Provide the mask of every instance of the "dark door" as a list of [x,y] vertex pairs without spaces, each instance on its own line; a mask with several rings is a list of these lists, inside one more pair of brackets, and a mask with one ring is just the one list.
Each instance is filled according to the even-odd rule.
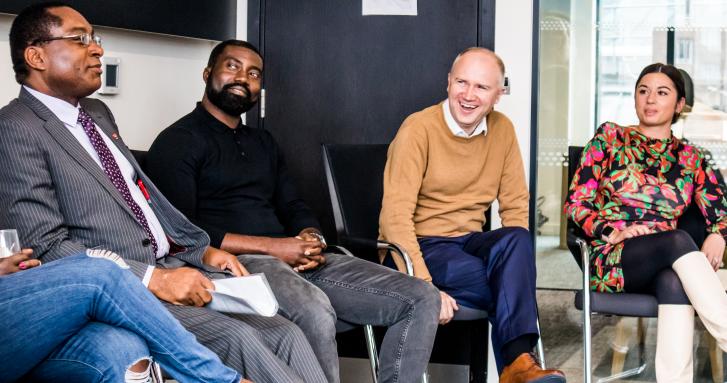
[[318,214],[326,235],[333,240],[335,232],[321,161],[321,143],[390,143],[405,116],[446,99],[446,76],[451,62],[458,52],[475,45],[494,48],[494,0],[418,0],[418,16],[362,16],[362,1],[320,0],[249,0],[249,40],[260,47],[264,60],[264,86],[266,90],[266,114],[262,119],[257,108],[247,114],[248,124],[268,129],[280,144],[303,197]]

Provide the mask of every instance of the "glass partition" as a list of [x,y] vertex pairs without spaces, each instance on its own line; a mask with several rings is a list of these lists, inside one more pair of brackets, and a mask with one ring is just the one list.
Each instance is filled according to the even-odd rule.
[[721,170],[727,170],[727,20],[727,0],[680,0],[664,1],[642,0],[540,0],[539,5],[539,33],[537,165],[536,208],[536,244],[539,288],[574,289],[580,286],[580,270],[566,246],[564,217],[562,207],[567,188],[566,157],[569,146],[582,146],[588,141],[599,124],[607,120],[626,125],[637,123],[633,102],[635,81],[643,67],[654,62],[671,63],[688,72],[693,81],[694,99],[692,108],[673,128],[675,135],[685,138],[709,151],[714,165]]

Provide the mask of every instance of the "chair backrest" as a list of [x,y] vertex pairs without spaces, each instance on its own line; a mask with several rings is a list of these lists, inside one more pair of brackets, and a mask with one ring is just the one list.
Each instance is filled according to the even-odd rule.
[[135,150],[131,150],[132,154],[137,162],[143,171],[144,170],[146,173],[146,162],[148,154],[148,152],[147,151]]
[[339,241],[346,237],[353,237],[374,240],[378,237],[378,222],[383,194],[383,174],[387,157],[388,144],[323,144],[323,161],[333,208],[335,225],[339,236]]
[[[387,159],[388,144],[324,144],[322,149],[325,172],[334,212],[334,219],[339,237],[339,241],[345,246],[346,238],[368,239],[374,241],[378,236],[378,224],[383,194],[383,174]],[[482,231],[490,231],[490,210],[485,212],[485,223]]]
[[[695,203],[691,203],[687,209],[677,222],[677,227],[688,232],[692,237],[700,248],[706,236],[706,223],[698,207]],[[574,237],[587,238],[584,232],[574,223],[569,218],[567,224],[568,242],[568,247],[578,264],[582,269],[580,251]],[[576,171],[580,163],[580,160],[584,147],[578,146],[569,146],[568,151],[568,184],[569,188]]]

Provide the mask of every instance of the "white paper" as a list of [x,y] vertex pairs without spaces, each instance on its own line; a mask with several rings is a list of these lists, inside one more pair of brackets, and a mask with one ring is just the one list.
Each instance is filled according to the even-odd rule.
[[229,313],[248,314],[255,314],[268,317],[274,316],[278,310],[278,303],[264,275],[265,274],[253,274],[248,276],[214,280],[212,281],[215,286],[215,291],[211,291],[213,299],[206,307],[216,311]]
[[417,16],[417,0],[362,0],[362,15],[396,15]]

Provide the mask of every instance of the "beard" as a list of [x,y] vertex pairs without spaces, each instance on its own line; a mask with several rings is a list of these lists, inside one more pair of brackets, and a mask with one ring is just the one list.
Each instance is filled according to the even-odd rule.
[[[239,116],[252,108],[257,103],[257,97],[253,97],[247,84],[234,83],[226,84],[218,92],[212,85],[212,81],[208,81],[205,88],[205,92],[210,102],[225,113],[231,116]],[[228,92],[228,89],[234,86],[239,86],[245,89],[247,95],[244,96],[235,94]]]

